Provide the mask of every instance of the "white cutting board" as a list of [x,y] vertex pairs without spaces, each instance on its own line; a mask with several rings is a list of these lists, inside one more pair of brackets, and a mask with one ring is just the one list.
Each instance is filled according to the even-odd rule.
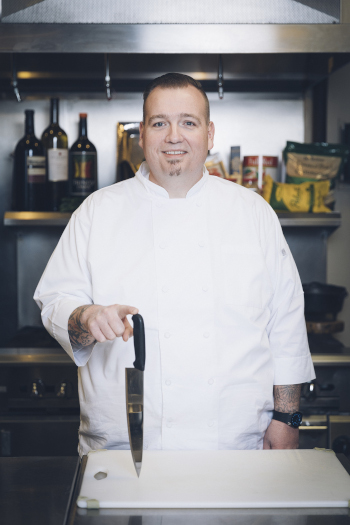
[[[140,479],[136,474],[130,451],[101,451],[89,453],[80,494],[77,503],[82,508],[272,508],[283,507],[347,507],[350,499],[350,477],[332,451],[312,450],[176,451],[144,451]],[[93,477],[99,471],[107,474],[106,478],[98,480]]]

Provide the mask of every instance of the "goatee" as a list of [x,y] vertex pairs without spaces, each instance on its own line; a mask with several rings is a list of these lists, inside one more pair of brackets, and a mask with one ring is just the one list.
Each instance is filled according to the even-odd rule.
[[179,163],[179,161],[177,160],[172,160],[168,162],[173,165],[173,167],[169,173],[170,176],[179,176],[181,173],[181,167],[175,168],[175,165]]

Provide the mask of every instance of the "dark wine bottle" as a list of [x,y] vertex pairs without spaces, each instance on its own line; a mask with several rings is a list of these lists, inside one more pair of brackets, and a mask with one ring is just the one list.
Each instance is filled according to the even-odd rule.
[[44,149],[42,142],[34,135],[34,110],[25,110],[25,135],[18,143],[15,149],[14,156],[13,188],[12,195],[12,209],[16,211],[43,211],[47,209],[46,196],[46,171]]
[[70,149],[70,160],[69,183],[70,196],[75,197],[75,196],[86,197],[97,189],[97,152],[95,147],[89,140],[87,136],[87,113],[80,113],[79,136],[78,140],[74,143]]
[[68,140],[67,135],[59,125],[59,98],[51,98],[51,112],[50,125],[44,131],[42,135],[42,141],[46,151],[47,174],[48,188],[48,206],[51,211],[59,211],[59,209],[62,199],[68,195]]

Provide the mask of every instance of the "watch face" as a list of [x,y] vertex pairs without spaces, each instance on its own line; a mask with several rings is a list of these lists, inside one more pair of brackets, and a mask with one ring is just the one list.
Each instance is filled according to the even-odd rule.
[[294,428],[298,428],[300,425],[302,421],[302,414],[299,412],[295,412],[291,417],[291,426]]

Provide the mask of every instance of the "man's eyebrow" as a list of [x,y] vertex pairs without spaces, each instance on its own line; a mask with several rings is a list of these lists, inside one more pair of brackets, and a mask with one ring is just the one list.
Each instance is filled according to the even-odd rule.
[[[150,123],[154,120],[161,119],[168,119],[169,117],[169,115],[165,114],[159,114],[157,115],[153,115],[149,118],[148,122]],[[200,119],[194,115],[192,114],[184,113],[179,114],[180,118],[192,118],[198,122],[199,123],[200,123]]]
[[200,119],[194,115],[192,114],[185,113],[181,113],[180,116],[182,118],[192,118],[198,122],[199,123],[200,123]]
[[154,115],[149,118],[149,122],[150,122],[157,119],[164,119],[168,118],[168,115],[164,114],[157,114],[159,115]]

